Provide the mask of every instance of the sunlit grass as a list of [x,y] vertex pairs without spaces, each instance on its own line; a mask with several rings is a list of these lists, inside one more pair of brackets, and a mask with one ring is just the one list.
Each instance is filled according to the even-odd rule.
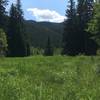
[[0,100],[99,100],[100,98],[100,57],[87,57],[83,56],[71,57],[59,56],[49,57],[37,56],[33,56],[35,57],[21,58],[0,58]]

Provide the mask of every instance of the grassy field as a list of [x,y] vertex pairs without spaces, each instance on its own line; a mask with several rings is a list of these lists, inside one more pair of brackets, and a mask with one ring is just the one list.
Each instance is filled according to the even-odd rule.
[[49,57],[37,56],[33,56],[35,57],[21,58],[0,58],[0,100],[100,100],[100,57],[87,57],[83,56],[73,57],[67,57],[59,56]]

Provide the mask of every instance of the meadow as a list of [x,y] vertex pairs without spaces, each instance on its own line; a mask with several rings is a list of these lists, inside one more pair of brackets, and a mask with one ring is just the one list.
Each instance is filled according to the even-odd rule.
[[95,56],[78,56],[74,57],[60,56],[47,57],[39,56],[32,56],[34,57],[18,58],[0,58],[0,100],[100,100],[100,58],[99,56],[93,57]]

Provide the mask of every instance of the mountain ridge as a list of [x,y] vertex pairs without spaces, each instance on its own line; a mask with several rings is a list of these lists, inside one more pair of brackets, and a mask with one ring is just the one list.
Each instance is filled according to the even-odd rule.
[[55,47],[60,47],[61,45],[62,39],[63,27],[63,23],[59,23],[45,22],[37,22],[33,20],[25,20],[24,24],[25,26],[25,34],[27,34],[31,43],[33,47],[41,47],[41,48],[45,47],[46,43],[48,37],[50,37],[52,45]]

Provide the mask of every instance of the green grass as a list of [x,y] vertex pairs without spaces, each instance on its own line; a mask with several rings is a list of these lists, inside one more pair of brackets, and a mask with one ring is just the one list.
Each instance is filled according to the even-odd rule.
[[56,56],[52,57],[34,56],[35,57],[21,58],[0,58],[0,100],[100,100],[100,57],[88,57],[82,56],[72,57]]

